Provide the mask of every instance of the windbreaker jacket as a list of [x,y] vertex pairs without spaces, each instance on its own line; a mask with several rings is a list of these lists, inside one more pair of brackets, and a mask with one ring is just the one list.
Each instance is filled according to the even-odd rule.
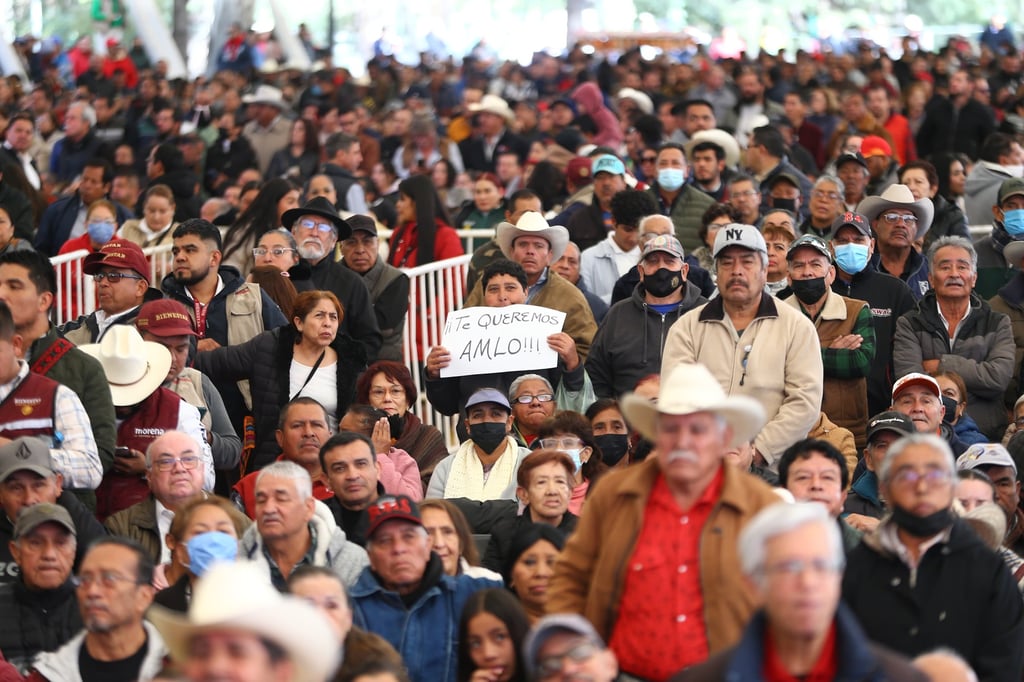
[[[609,641],[617,619],[628,566],[643,524],[647,503],[660,472],[657,459],[652,457],[636,465],[606,474],[588,498],[585,511],[556,562],[548,593],[547,613],[580,613],[590,621],[605,641]],[[700,578],[704,601],[704,617],[710,653],[735,645],[757,602],[746,584],[740,570],[737,542],[741,529],[760,510],[781,500],[761,480],[734,467],[723,465],[724,476],[721,494],[701,532]]]
[[804,438],[819,419],[823,390],[823,366],[818,336],[813,324],[803,313],[767,294],[763,294],[757,316],[739,336],[724,309],[722,299],[717,298],[683,316],[669,331],[662,360],[662,376],[680,362],[697,362],[705,365],[718,381],[727,394],[751,396],[763,405],[768,421],[755,439],[755,447],[777,471],[776,461],[789,446]]

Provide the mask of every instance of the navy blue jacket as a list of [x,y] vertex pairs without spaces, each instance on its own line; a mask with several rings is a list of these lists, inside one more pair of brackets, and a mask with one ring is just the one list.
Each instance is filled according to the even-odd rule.
[[[79,193],[74,194],[57,200],[46,209],[41,218],[39,227],[35,235],[34,244],[36,250],[50,257],[56,256],[60,249],[69,238],[78,215],[80,200]],[[118,225],[135,217],[132,211],[115,202]]]

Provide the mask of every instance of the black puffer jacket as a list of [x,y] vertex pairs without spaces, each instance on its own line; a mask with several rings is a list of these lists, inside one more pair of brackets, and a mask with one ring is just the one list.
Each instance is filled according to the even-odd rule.
[[931,225],[925,235],[922,249],[926,253],[933,242],[939,238],[947,236],[960,236],[970,240],[971,236],[969,231],[966,217],[959,207],[937,194],[933,199],[934,209],[934,216]]
[[[289,374],[298,332],[289,324],[260,334],[244,344],[219,348],[196,355],[195,367],[218,383],[249,379],[252,392],[252,413],[255,420],[255,447],[248,464],[248,471],[257,470],[274,461],[280,451],[274,439],[280,410],[289,400]],[[337,383],[338,391],[336,417],[340,419],[354,400],[356,379],[366,367],[366,358],[363,346],[346,335],[339,333],[331,345],[337,354]]]
[[55,590],[35,591],[27,589],[22,581],[0,586],[0,613],[4,614],[0,628],[0,643],[5,657],[23,673],[27,673],[36,654],[46,651],[54,651],[76,635],[83,627],[74,586],[69,581]]

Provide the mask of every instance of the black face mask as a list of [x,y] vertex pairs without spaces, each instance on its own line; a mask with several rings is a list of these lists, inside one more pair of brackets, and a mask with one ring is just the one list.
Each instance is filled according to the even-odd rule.
[[824,297],[826,293],[825,277],[819,277],[808,279],[796,279],[791,282],[790,287],[796,297],[804,304],[809,305],[816,303]]
[[941,397],[945,410],[943,417],[943,422],[950,425],[953,425],[956,418],[956,412],[958,405],[954,399],[946,396]]
[[772,207],[775,209],[783,209],[795,214],[796,212],[796,199],[774,198],[773,196],[772,201]]
[[507,427],[505,422],[483,422],[467,426],[471,440],[485,452],[489,454],[494,452],[502,443],[507,435]]
[[892,509],[892,520],[897,526],[911,535],[918,538],[926,538],[933,537],[952,525],[955,521],[951,509],[946,508],[924,517],[913,515],[902,508],[894,505]]
[[609,466],[614,466],[619,463],[624,456],[628,453],[629,447],[628,435],[624,434],[605,434],[594,437],[595,442],[600,450],[604,463]]
[[672,271],[666,268],[659,268],[656,272],[650,275],[645,275],[643,282],[644,289],[653,296],[662,298],[670,295],[681,287],[684,282],[681,271]]

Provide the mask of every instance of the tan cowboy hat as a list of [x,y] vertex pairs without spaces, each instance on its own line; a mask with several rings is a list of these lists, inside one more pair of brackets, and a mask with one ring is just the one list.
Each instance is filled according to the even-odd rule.
[[506,100],[499,96],[491,94],[483,95],[481,102],[468,105],[469,112],[488,112],[500,116],[508,122],[514,121],[514,113],[506,101]]
[[683,363],[673,368],[662,378],[657,403],[631,393],[625,395],[622,402],[623,414],[630,425],[649,441],[656,442],[658,414],[675,415],[686,415],[702,412],[711,412],[723,418],[732,430],[731,448],[750,442],[758,434],[766,421],[764,409],[758,401],[747,396],[728,396],[719,383],[704,365],[693,363]]
[[108,381],[114,406],[132,406],[141,402],[159,388],[166,378],[172,362],[170,351],[162,344],[144,341],[133,325],[113,324],[98,343],[82,345],[80,349],[98,360]]
[[291,679],[297,682],[322,682],[330,677],[338,663],[340,648],[332,627],[315,607],[296,597],[279,593],[269,582],[269,576],[256,565],[247,562],[213,564],[198,582],[186,616],[154,604],[146,616],[159,631],[173,659],[181,663],[188,659],[191,640],[203,632],[230,630],[248,632],[271,641],[284,649],[295,670]]
[[909,210],[919,219],[915,239],[921,239],[931,226],[934,214],[934,206],[930,198],[915,200],[911,191],[906,185],[894,184],[884,190],[881,195],[869,196],[864,199],[858,204],[856,211],[864,215],[871,221],[875,221],[880,214],[887,210],[896,208]]
[[255,92],[242,98],[243,104],[264,104],[273,106],[279,109],[283,109],[287,106],[283,98],[283,94],[281,90],[273,86],[261,84],[257,88]]
[[722,148],[725,154],[725,160],[727,167],[736,168],[740,160],[740,149],[735,137],[723,130],[717,129],[704,130],[696,132],[691,139],[685,146],[687,160],[692,163],[693,147],[702,142],[709,142]]
[[550,225],[539,212],[527,211],[521,216],[516,224],[501,221],[496,229],[496,240],[505,257],[511,259],[513,241],[518,237],[526,235],[540,236],[549,242],[551,251],[551,262],[557,261],[563,254],[569,242],[569,235],[566,227],[555,225]]

